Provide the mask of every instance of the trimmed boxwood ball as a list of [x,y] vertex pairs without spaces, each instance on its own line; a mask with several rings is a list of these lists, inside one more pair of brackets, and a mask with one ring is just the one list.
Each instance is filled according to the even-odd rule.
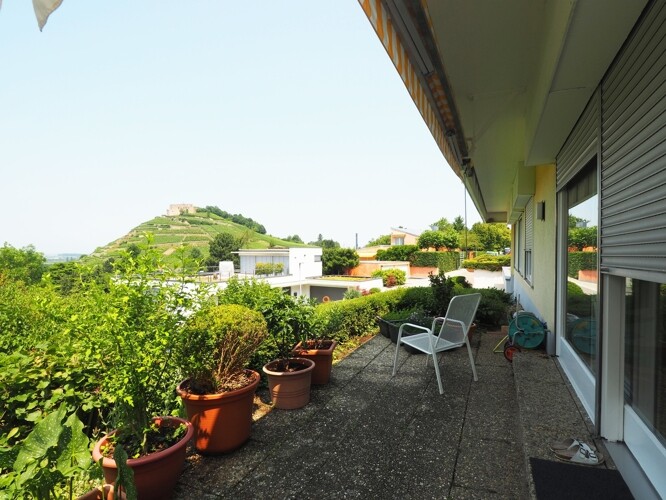
[[247,366],[255,352],[268,336],[267,324],[262,314],[241,305],[223,304],[204,308],[190,317],[185,324],[183,342],[179,356],[179,363],[184,372],[190,379],[190,387],[198,393],[209,394],[229,389],[228,385],[233,383],[234,378]]

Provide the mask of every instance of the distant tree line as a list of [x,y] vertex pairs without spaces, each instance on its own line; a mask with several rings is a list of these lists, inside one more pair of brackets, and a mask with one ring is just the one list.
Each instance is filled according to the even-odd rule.
[[[458,249],[465,250],[490,251],[501,251],[505,248],[511,246],[511,232],[505,223],[475,223],[469,230],[465,225],[462,216],[457,216],[452,223],[443,217],[431,225],[432,229],[425,231],[419,236],[416,245],[402,245],[410,248],[410,253],[420,249],[426,249],[433,248],[439,251],[446,250],[450,251]],[[369,241],[367,246],[384,245],[390,245],[392,235],[383,235]],[[380,254],[384,255],[385,251],[380,250],[377,255],[380,260],[393,260],[386,258],[379,258]]]
[[213,213],[223,218],[243,226],[247,227],[256,232],[262,234],[266,234],[266,230],[264,226],[255,221],[240,214],[232,214],[222,210],[216,206],[207,206],[204,208],[198,208],[197,212],[204,212]]

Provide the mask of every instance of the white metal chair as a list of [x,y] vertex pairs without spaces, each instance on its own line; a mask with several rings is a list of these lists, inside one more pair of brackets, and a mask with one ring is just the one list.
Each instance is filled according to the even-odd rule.
[[[430,356],[432,356],[440,393],[443,394],[443,388],[440,375],[437,357],[437,353],[466,345],[473,374],[474,380],[478,380],[472,352],[468,338],[469,328],[473,321],[481,298],[481,293],[455,296],[451,299],[445,317],[435,317],[430,329],[415,324],[405,323],[400,326],[397,341],[392,375],[396,376],[398,353],[401,343],[427,354],[426,361],[426,367]],[[423,331],[419,333],[403,337],[403,330],[406,327]],[[435,331],[441,322],[438,333]]]

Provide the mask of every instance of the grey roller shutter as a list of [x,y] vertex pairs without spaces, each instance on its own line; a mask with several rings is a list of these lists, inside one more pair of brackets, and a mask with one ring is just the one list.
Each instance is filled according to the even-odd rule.
[[560,151],[556,159],[557,168],[556,174],[557,191],[563,189],[566,185],[588,162],[597,152],[598,148],[599,114],[600,99],[598,90],[591,98],[573,130]]
[[658,1],[653,3],[613,64],[602,84],[601,228],[600,256],[602,269],[609,271],[618,270],[621,274],[666,272],[666,2]]

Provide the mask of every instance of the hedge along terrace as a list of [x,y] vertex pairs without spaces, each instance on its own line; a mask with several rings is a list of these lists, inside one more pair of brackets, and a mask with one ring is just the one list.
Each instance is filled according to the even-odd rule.
[[430,316],[445,315],[451,296],[479,292],[483,295],[476,316],[476,322],[491,328],[508,323],[507,310],[511,302],[511,296],[502,290],[494,289],[474,289],[462,278],[448,278],[441,272],[436,276],[431,276],[431,287],[401,288],[348,300],[318,304],[315,310],[316,320],[319,325],[319,337],[335,339],[342,342],[351,338],[377,332],[377,317],[397,311],[418,311]]
[[575,251],[573,252],[569,252],[567,257],[568,263],[568,276],[577,279],[580,270],[596,270],[597,266],[597,252],[589,252]]
[[455,251],[420,251],[418,246],[414,245],[399,245],[384,249],[377,250],[376,258],[380,261],[408,261],[412,266],[419,267],[436,267],[441,271],[448,272],[458,268],[459,257],[459,253]]
[[491,271],[501,271],[502,267],[510,265],[510,255],[499,255],[495,256],[493,255],[483,254],[473,259],[467,259],[462,262],[462,267],[469,269],[479,269]]

